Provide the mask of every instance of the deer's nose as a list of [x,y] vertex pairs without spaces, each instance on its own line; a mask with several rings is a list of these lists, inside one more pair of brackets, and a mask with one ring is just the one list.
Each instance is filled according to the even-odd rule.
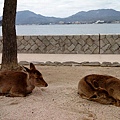
[[45,86],[46,87],[49,85],[46,83]]

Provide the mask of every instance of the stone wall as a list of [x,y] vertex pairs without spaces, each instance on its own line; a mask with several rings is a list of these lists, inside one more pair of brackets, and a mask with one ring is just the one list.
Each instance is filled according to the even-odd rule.
[[[17,36],[18,49],[18,53],[42,53],[47,54],[45,53],[54,54],[120,54],[120,35],[57,35],[51,35],[46,36],[44,35],[42,36]],[[2,52],[2,37],[0,37],[0,52]]]

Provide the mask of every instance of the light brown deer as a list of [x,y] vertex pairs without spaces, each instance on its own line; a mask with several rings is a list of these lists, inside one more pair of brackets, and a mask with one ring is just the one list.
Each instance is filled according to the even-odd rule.
[[36,87],[34,86],[41,87],[47,87],[48,85],[44,80],[41,73],[36,69],[33,63],[30,63],[30,69],[29,69],[26,67],[24,67],[26,71],[27,72],[13,71],[6,71],[0,72],[0,95],[4,95],[8,97],[24,97],[29,94],[33,92],[31,91]]
[[86,76],[81,79],[78,85],[78,92],[82,98],[95,101],[103,104],[110,104],[118,106],[120,106],[120,81],[119,79],[112,76],[106,75],[91,74]]

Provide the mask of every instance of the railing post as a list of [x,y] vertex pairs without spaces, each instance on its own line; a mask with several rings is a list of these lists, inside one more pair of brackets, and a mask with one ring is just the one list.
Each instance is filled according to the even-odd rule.
[[99,36],[99,55],[100,53],[100,46],[101,48],[100,41],[100,33]]

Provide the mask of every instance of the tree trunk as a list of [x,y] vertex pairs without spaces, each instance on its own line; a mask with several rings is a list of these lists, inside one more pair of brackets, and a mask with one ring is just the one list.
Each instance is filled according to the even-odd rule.
[[17,53],[17,47],[16,32],[15,26],[16,12],[17,4],[17,0],[4,0],[4,6],[3,15],[2,26],[3,42],[2,60],[2,67],[1,65],[2,70],[11,70],[16,68],[17,66],[18,68]]

